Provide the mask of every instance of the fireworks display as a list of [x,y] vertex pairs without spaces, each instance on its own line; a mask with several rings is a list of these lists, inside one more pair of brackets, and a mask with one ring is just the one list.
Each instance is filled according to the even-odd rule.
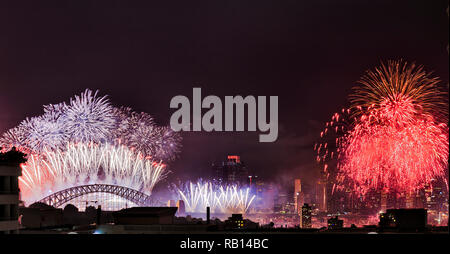
[[43,152],[47,150],[54,150],[64,146],[68,140],[69,136],[65,128],[64,124],[60,118],[54,118],[49,114],[45,114],[42,116],[34,117],[30,119],[28,118],[24,121],[21,124],[26,133],[25,136],[25,146],[29,148],[29,150],[34,151],[39,153]]
[[433,179],[444,177],[448,164],[448,127],[441,118],[445,118],[447,112],[443,107],[447,104],[442,92],[436,86],[438,79],[432,78],[421,68],[398,61],[392,61],[373,72],[369,71],[361,80],[361,86],[355,87],[355,93],[350,97],[352,104],[351,110],[344,110],[339,114],[334,115],[331,122],[326,123],[326,130],[320,135],[331,137],[327,132],[332,131],[335,136],[335,143],[330,150],[327,142],[316,145],[316,150],[318,154],[318,161],[324,162],[324,172],[328,170],[328,161],[334,157],[337,161],[337,166],[336,178],[341,187],[346,185],[362,194],[366,193],[370,190],[380,190],[400,192],[411,192],[422,188]]
[[191,212],[205,213],[206,207],[210,207],[212,212],[219,213],[240,213],[245,214],[248,210],[256,196],[252,195],[249,188],[240,188],[236,185],[231,185],[227,186],[217,185],[211,182],[199,181],[195,183],[191,182],[186,183],[183,187],[176,188],[177,193],[181,200],[185,201],[186,211]]
[[[352,104],[352,108],[357,109],[353,112],[364,114],[370,106],[372,110],[409,104],[408,106],[417,110],[417,114],[427,114],[439,117],[448,114],[448,107],[447,94],[438,88],[439,79],[426,72],[422,66],[417,66],[414,64],[408,64],[402,60],[398,61],[390,61],[386,64],[382,63],[380,67],[367,71],[365,75],[359,81],[360,85],[353,88],[354,93],[350,95],[350,100]],[[395,113],[407,116],[407,112],[399,110]]]
[[88,142],[92,141],[97,142],[105,142],[111,135],[110,133],[115,129],[116,121],[113,112],[113,108],[105,96],[101,97],[97,97],[97,91],[94,95],[91,90],[87,90],[79,96],[75,96],[75,98],[70,100],[70,105],[64,107],[64,112],[62,116],[65,129],[73,142]]
[[71,99],[69,103],[63,103],[45,105],[43,115],[25,119],[17,126],[4,133],[0,139],[0,147],[10,147],[14,146],[28,154],[28,162],[22,166],[24,175],[20,179],[20,186],[22,193],[22,199],[29,201],[35,201],[56,191],[66,188],[87,183],[99,183],[116,184],[143,191],[150,194],[155,184],[163,178],[167,171],[163,163],[175,159],[181,147],[181,136],[168,127],[156,125],[151,116],[146,113],[138,113],[127,107],[114,108],[106,96],[100,97],[95,93],[88,89],[82,94]]
[[161,160],[168,161],[175,159],[181,148],[181,136],[168,127],[155,125],[152,117],[144,112],[138,113],[127,107],[114,108],[106,97],[98,97],[97,93],[87,89],[82,94],[71,99],[69,104],[64,103],[46,105],[42,116],[28,118],[19,125],[5,132],[0,139],[0,145],[4,147],[15,146],[30,153],[38,154],[48,150],[65,149],[67,143],[87,142],[104,143],[120,143],[138,150],[144,155],[157,161]]
[[112,184],[131,188],[142,191],[147,194],[151,194],[153,188],[157,182],[164,178],[167,172],[163,164],[143,157],[140,153],[123,145],[97,144],[92,142],[86,143],[67,144],[66,150],[48,151],[39,155],[31,155],[26,164],[22,165],[22,172],[23,176],[19,178],[21,185],[21,191],[25,201],[30,202],[36,201],[49,194],[73,186],[98,183]]

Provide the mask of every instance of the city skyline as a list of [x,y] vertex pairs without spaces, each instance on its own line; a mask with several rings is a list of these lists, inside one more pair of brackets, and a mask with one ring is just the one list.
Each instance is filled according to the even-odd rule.
[[[13,11],[3,16],[18,29],[5,31],[8,39],[16,44],[6,52],[6,59],[16,59],[7,63],[2,60],[1,133],[18,124],[24,118],[41,114],[40,106],[67,100],[74,94],[78,94],[86,88],[99,89],[101,94],[108,94],[117,105],[128,105],[136,110],[151,113],[159,125],[168,124],[172,112],[169,108],[170,98],[179,94],[190,96],[193,87],[202,87],[206,94],[214,94],[220,97],[227,95],[276,95],[280,97],[279,114],[280,129],[278,141],[271,144],[259,144],[256,133],[192,133],[183,133],[184,146],[196,149],[183,149],[178,160],[172,164],[174,178],[197,178],[209,171],[209,164],[231,153],[241,154],[258,171],[258,175],[267,177],[280,176],[279,182],[296,174],[305,179],[318,177],[312,147],[317,141],[324,122],[336,111],[345,106],[349,92],[363,72],[378,65],[380,61],[400,58],[423,65],[442,79],[441,85],[448,83],[447,40],[448,20],[444,3],[436,2],[431,6],[420,3],[380,3],[374,6],[354,5],[345,10],[334,11],[333,4],[308,4],[289,8],[284,4],[275,5],[273,11],[264,15],[263,11],[252,13],[250,6],[242,5],[234,18],[231,9],[208,5],[195,12],[197,19],[188,21],[182,18],[190,12],[180,12],[174,23],[163,22],[161,26],[169,32],[145,28],[145,24],[154,24],[154,20],[145,15],[144,9],[110,9],[104,14],[98,13],[100,7],[92,6],[93,15],[81,15],[88,19],[62,17],[50,9],[41,8],[41,19],[30,23],[31,15],[25,15],[25,20],[15,19]],[[150,39],[161,35],[169,41],[185,41],[184,48]],[[39,31],[31,45],[26,35],[32,28],[26,24],[32,24],[34,30]],[[240,56],[247,61],[238,66],[227,52],[234,52],[236,58]],[[377,18],[378,9],[387,10],[380,24],[372,25]],[[375,29],[379,27],[388,27],[391,22],[410,29]],[[244,37],[236,29],[241,23],[246,24],[242,29],[250,32]],[[363,27],[371,27],[374,34],[356,33]],[[80,6],[66,9],[68,13],[87,10]],[[50,31],[59,31],[62,36],[61,43],[55,43],[58,35]],[[377,41],[370,39],[382,36],[393,39]],[[19,104],[11,98],[22,98],[27,104]],[[178,63],[170,67],[168,59],[177,59]],[[25,59],[30,63],[43,62],[32,66],[23,64]],[[209,20],[210,26],[202,25],[201,19]],[[168,20],[155,12],[155,19]],[[113,31],[114,19],[121,25]],[[84,39],[74,41],[76,32]],[[258,48],[264,45],[265,49],[262,55]],[[62,20],[57,23],[52,23],[52,18]],[[398,18],[398,12],[404,13],[402,19]],[[216,37],[221,39],[216,43],[211,39]],[[186,27],[185,33],[181,33],[181,27]],[[61,30],[64,23],[69,29]],[[166,5],[160,5],[162,9],[168,10]],[[120,34],[128,36],[120,40]],[[64,48],[70,48],[63,56]],[[216,55],[215,61],[208,55]],[[273,159],[262,161],[260,157]],[[328,22],[330,18],[334,20],[332,25]],[[352,21],[359,18],[358,25]],[[134,62],[125,66],[123,62]],[[218,15],[205,15],[209,12]],[[110,61],[108,55],[116,60]],[[171,70],[171,76],[165,70]],[[102,31],[102,36],[95,34]]]
[[[449,211],[449,82],[448,1],[387,1],[365,4],[354,1],[288,2],[229,3],[202,0],[177,4],[149,2],[57,2],[50,4],[33,3],[27,8],[14,3],[0,4],[0,44],[0,234],[225,234],[229,233],[310,234],[389,234],[393,233],[438,234],[448,231]],[[214,243],[186,239],[183,249],[204,244],[212,251]],[[254,239],[249,242],[253,247],[267,242]]]

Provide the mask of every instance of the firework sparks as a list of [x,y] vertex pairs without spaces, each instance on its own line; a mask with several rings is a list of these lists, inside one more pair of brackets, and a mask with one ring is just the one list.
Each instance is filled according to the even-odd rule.
[[27,130],[27,136],[25,144],[31,151],[38,153],[44,152],[46,150],[51,150],[56,149],[65,145],[68,140],[68,135],[61,120],[53,118],[50,114],[44,114],[43,116],[35,117],[26,120],[22,122],[23,128]]
[[110,137],[110,133],[115,129],[116,120],[113,113],[113,108],[110,104],[106,96],[101,97],[97,97],[97,91],[93,94],[91,90],[87,90],[79,96],[75,96],[75,98],[70,100],[70,105],[65,108],[64,115],[64,121],[68,134],[74,142],[87,142],[91,141],[100,142],[105,142]]
[[220,185],[216,185],[210,182],[197,181],[197,183],[189,182],[183,187],[177,189],[179,197],[185,202],[187,212],[204,212],[207,207],[211,207],[212,211],[220,213],[246,213],[250,207],[256,195],[250,195],[250,188],[240,188],[236,185],[224,186]]
[[154,132],[158,134],[155,138],[155,142],[156,146],[154,156],[157,159],[166,161],[170,161],[175,159],[177,154],[181,151],[181,137],[179,133],[174,131],[169,127],[158,127]]
[[376,110],[371,108],[368,113],[361,116],[355,125],[342,139],[339,150],[339,165],[341,181],[349,180],[364,193],[371,189],[381,189],[394,190],[400,192],[409,192],[422,188],[434,178],[444,176],[444,172],[447,167],[448,153],[448,129],[446,125],[436,123],[431,115],[423,114],[417,115],[417,112],[412,110],[412,105],[404,101],[404,105],[397,105],[396,107],[386,106]]
[[367,109],[370,107],[373,109],[381,108],[387,105],[394,105],[406,101],[415,107],[420,107],[420,110],[424,113],[436,116],[448,115],[448,107],[447,94],[438,88],[439,78],[435,77],[431,77],[431,73],[427,73],[422,66],[417,66],[413,64],[408,65],[405,61],[390,61],[386,64],[382,63],[380,67],[367,71],[359,82],[361,85],[354,87],[354,93],[350,95],[350,100],[355,113],[362,113],[361,109]]
[[27,136],[27,132],[26,128],[22,125],[20,125],[11,129],[10,129],[3,134],[0,139],[0,146],[4,148],[4,149],[14,147],[20,148],[24,148]]
[[22,197],[25,201],[30,202],[35,201],[51,193],[73,186],[98,183],[109,184],[114,184],[135,189],[151,194],[154,186],[167,175],[167,171],[165,165],[160,162],[156,162],[143,157],[140,153],[123,145],[99,144],[92,143],[88,143],[68,144],[65,150],[48,151],[39,156],[34,155],[29,159],[27,163],[22,165],[23,176],[19,178],[21,183]]
[[22,165],[23,175],[20,179],[20,186],[22,193],[22,198],[27,201],[40,199],[55,191],[69,187],[87,183],[100,183],[117,184],[150,193],[155,185],[166,175],[167,171],[162,161],[173,160],[180,149],[181,136],[168,128],[155,125],[153,118],[147,113],[138,113],[127,107],[116,108],[112,106],[106,96],[99,97],[96,92],[86,89],[81,95],[71,98],[69,104],[63,103],[45,105],[43,115],[26,119],[18,126],[9,130],[0,137],[0,146],[6,149],[14,146],[30,155],[27,163]]
[[332,121],[326,124],[326,129],[321,133],[321,137],[330,137],[326,130],[331,130],[335,138],[335,142],[316,144],[315,149],[317,153],[317,161],[324,163],[324,170],[327,171],[328,162],[335,159],[337,171],[334,175],[341,186],[350,186],[359,193],[364,194],[371,190],[380,190],[400,192],[411,192],[422,188],[434,178],[443,178],[448,165],[448,128],[446,124],[438,122],[436,117],[445,117],[447,113],[445,109],[447,105],[442,93],[437,87],[438,78],[432,78],[421,67],[417,68],[414,64],[410,66],[400,61],[392,61],[373,71],[368,71],[361,81],[361,86],[355,88],[355,93],[350,97],[353,104],[351,110],[343,110],[342,114],[334,115]]
[[163,126],[156,126],[152,117],[148,114],[143,112],[139,113],[133,111],[129,108],[120,108],[115,110],[120,123],[115,136],[119,138],[121,142],[140,151],[144,156],[148,156],[156,160],[170,161],[175,159],[181,148],[181,136],[170,128]]
[[140,151],[145,156],[158,160],[170,161],[175,159],[181,148],[181,135],[165,126],[156,126],[152,116],[144,112],[138,113],[127,107],[116,108],[111,106],[105,95],[97,98],[97,94],[88,89],[80,95],[70,100],[70,106],[64,103],[44,105],[44,115],[27,119],[18,126],[4,133],[0,139],[0,144],[5,147],[15,146],[34,153],[40,153],[46,150],[64,149],[69,142],[121,143]]

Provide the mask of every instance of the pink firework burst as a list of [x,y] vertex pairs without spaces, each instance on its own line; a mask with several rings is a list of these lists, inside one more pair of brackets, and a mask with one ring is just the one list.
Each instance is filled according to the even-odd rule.
[[342,138],[338,150],[339,156],[339,165],[338,182],[352,184],[356,190],[364,194],[371,189],[384,189],[388,191],[409,192],[422,188],[434,178],[443,177],[448,164],[448,127],[442,123],[437,123],[431,115],[426,114],[415,108],[413,104],[406,99],[398,103],[386,102],[385,106],[375,109],[370,108],[357,119],[352,129],[347,132]]
[[400,192],[410,192],[422,188],[434,178],[444,178],[445,172],[448,168],[448,128],[446,124],[447,112],[444,107],[448,107],[447,101],[444,94],[438,87],[438,78],[433,78],[420,67],[400,61],[389,61],[388,64],[367,73],[360,81],[361,85],[355,88],[355,93],[351,95],[353,120],[343,135],[337,139],[338,165],[337,182],[342,186],[352,186],[355,191],[364,194],[371,190],[380,190]]

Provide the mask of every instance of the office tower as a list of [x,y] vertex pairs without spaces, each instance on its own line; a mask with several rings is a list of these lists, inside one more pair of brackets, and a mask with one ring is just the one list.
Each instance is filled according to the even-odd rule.
[[294,213],[300,215],[301,213],[301,207],[303,206],[304,202],[304,194],[302,191],[301,184],[301,180],[299,179],[295,179],[294,182]]
[[325,179],[321,179],[317,182],[316,187],[316,193],[315,191],[316,197],[316,202],[318,210],[323,212],[327,211],[327,197],[326,192],[327,194],[326,187],[326,181]]
[[300,225],[301,228],[311,228],[311,222],[312,218],[311,217],[312,207],[307,204],[304,204],[301,208]]
[[221,184],[230,184],[249,185],[250,181],[255,179],[249,178],[249,172],[245,164],[241,161],[240,156],[234,155],[228,155],[227,160],[217,164],[213,164],[213,180]]

